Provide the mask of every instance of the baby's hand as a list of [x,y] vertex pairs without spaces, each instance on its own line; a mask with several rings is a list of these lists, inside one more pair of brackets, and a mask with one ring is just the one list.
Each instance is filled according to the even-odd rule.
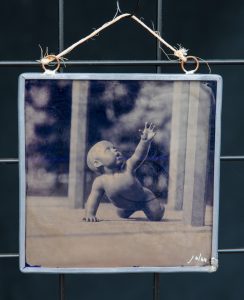
[[145,141],[151,141],[156,134],[155,126],[156,127],[153,123],[148,124],[150,123],[146,122],[145,125],[144,129],[141,136],[141,139]]
[[89,216],[85,216],[83,219],[83,221],[90,222],[99,222],[100,221],[96,216],[92,215],[87,215]]

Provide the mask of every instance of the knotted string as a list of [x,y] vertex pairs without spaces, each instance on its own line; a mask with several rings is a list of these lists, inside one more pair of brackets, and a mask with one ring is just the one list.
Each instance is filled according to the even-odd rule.
[[163,44],[170,49],[173,53],[173,55],[177,57],[181,62],[186,63],[187,61],[187,52],[188,50],[183,47],[179,46],[178,50],[177,48],[172,46],[161,37],[160,34],[149,27],[143,22],[140,19],[133,15],[128,13],[125,13],[118,16],[116,16],[110,21],[104,24],[100,27],[96,29],[90,34],[73,44],[63,51],[56,55],[48,55],[46,52],[46,55],[39,60],[37,61],[41,63],[43,68],[45,69],[45,65],[47,65],[51,62],[55,60],[58,62],[61,60],[62,61],[65,59],[64,56],[71,52],[73,49],[96,36],[102,31],[107,28],[111,26],[121,20],[127,17],[128,18],[129,17],[133,20],[138,23],[150,33]]

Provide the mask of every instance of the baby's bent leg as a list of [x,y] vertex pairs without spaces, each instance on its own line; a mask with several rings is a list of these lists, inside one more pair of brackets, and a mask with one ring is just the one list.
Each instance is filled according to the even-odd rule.
[[136,211],[134,210],[122,209],[118,208],[117,211],[118,216],[122,218],[128,218]]
[[144,206],[143,211],[147,217],[150,221],[160,221],[162,218],[164,214],[165,209],[163,205],[161,205],[159,200],[156,198],[150,201],[146,202],[145,202]]

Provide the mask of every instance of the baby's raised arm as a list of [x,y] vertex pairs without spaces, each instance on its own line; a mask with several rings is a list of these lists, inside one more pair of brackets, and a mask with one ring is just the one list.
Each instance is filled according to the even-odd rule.
[[149,151],[151,142],[156,133],[155,126],[152,122],[150,125],[147,121],[145,124],[144,130],[142,132],[141,139],[138,145],[135,150],[134,154],[132,155],[130,159],[127,160],[127,168],[132,171],[134,171],[143,163],[147,156]]
[[94,181],[93,183],[91,192],[89,196],[86,204],[86,208],[84,220],[88,222],[95,222],[99,221],[97,217],[96,218],[96,213],[101,199],[104,193],[104,188],[103,190],[102,182],[100,177],[97,177]]

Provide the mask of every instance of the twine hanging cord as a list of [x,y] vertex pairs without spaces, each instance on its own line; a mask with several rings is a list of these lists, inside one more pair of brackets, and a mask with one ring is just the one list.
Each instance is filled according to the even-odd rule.
[[[149,27],[138,18],[135,16],[131,14],[127,13],[123,13],[123,14],[114,17],[114,19],[106,23],[99,28],[94,31],[90,34],[83,38],[66,49],[57,55],[46,55],[39,60],[37,61],[42,64],[42,68],[46,71],[46,65],[55,60],[56,60],[58,64],[60,64],[60,60],[62,61],[64,60],[64,56],[70,52],[75,48],[80,45],[97,35],[102,31],[107,28],[124,18],[128,18],[129,17],[138,23],[148,31],[155,37],[163,44],[170,49],[173,53],[173,55],[177,57],[181,63],[181,66],[184,72],[187,73],[192,72],[192,73],[196,72],[199,67],[199,62],[197,58],[193,56],[187,56],[187,52],[188,50],[183,47],[179,46],[179,49],[176,48],[172,46],[163,39],[158,32],[155,31]],[[188,71],[185,70],[184,65],[187,62],[188,58],[194,60],[196,64],[196,66],[194,70]],[[55,72],[56,70],[58,68],[55,68]]]

